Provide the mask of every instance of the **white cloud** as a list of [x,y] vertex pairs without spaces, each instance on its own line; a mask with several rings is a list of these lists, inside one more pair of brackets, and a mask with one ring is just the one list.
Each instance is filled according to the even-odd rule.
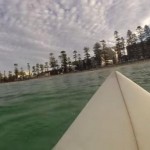
[[142,24],[143,28],[145,25],[150,25],[150,17],[148,17],[144,19],[141,24]]

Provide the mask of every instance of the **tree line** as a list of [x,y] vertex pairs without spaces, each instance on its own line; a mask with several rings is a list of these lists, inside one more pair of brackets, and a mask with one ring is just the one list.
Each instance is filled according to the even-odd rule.
[[[0,72],[0,83],[6,82],[10,82],[24,80],[41,77],[44,76],[55,75],[73,72],[87,70],[95,68],[103,67],[103,63],[106,66],[112,64],[120,64],[128,62],[138,61],[148,59],[150,58],[150,27],[147,25],[143,26],[145,27],[138,26],[134,32],[130,30],[127,31],[126,40],[125,38],[120,36],[118,31],[115,31],[114,34],[115,43],[114,46],[109,46],[105,40],[101,40],[101,41],[95,43],[93,47],[94,56],[91,56],[89,47],[85,47],[83,48],[84,54],[84,58],[81,58],[81,54],[76,50],[73,51],[73,60],[67,55],[66,51],[61,51],[57,60],[53,53],[49,53],[49,60],[43,64],[37,63],[33,66],[30,65],[30,63],[27,63],[27,69],[26,73],[22,67],[19,70],[19,66],[17,62],[14,65],[14,71],[8,71],[7,75],[6,76],[6,71]],[[60,60],[60,63],[58,63],[58,59]]]

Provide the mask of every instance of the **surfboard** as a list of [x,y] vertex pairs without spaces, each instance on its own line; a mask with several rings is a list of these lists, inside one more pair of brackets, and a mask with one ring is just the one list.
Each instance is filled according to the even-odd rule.
[[118,72],[113,72],[105,81],[102,85],[97,91],[66,132],[53,149],[54,150],[149,150],[150,148],[150,93],[149,93],[138,85],[120,73]]

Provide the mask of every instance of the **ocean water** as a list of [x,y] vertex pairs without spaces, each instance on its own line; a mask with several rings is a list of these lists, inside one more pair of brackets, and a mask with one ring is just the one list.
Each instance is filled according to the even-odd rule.
[[0,150],[51,150],[63,134],[80,112],[106,78],[112,71],[117,70],[119,71],[150,92],[150,65],[149,61],[144,63],[105,69],[65,75],[27,81],[12,83],[0,84]]

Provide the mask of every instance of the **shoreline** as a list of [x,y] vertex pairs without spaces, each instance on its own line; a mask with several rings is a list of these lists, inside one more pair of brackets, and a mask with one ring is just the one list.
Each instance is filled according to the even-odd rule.
[[[82,73],[87,72],[99,70],[102,70],[111,68],[115,68],[123,66],[128,66],[132,65],[143,64],[147,62],[150,62],[150,59],[145,60],[137,61],[125,63],[120,64],[110,65],[102,67],[93,68],[88,70],[79,71],[73,72],[62,74],[61,74],[50,76],[48,77],[62,76],[72,74]],[[49,78],[47,77],[40,77],[43,78]]]
[[138,61],[128,62],[120,64],[108,65],[107,66],[94,68],[87,70],[72,72],[61,74],[47,76],[43,76],[35,78],[32,78],[24,80],[13,81],[7,82],[1,82],[0,85],[5,84],[14,83],[21,82],[25,82],[31,80],[37,80],[45,78],[50,78],[54,77],[67,75],[74,74],[83,73],[92,71],[101,70],[112,68],[115,68],[123,66],[128,66],[132,65],[143,64],[147,62],[150,62],[150,59],[145,59],[147,60],[142,60]]

